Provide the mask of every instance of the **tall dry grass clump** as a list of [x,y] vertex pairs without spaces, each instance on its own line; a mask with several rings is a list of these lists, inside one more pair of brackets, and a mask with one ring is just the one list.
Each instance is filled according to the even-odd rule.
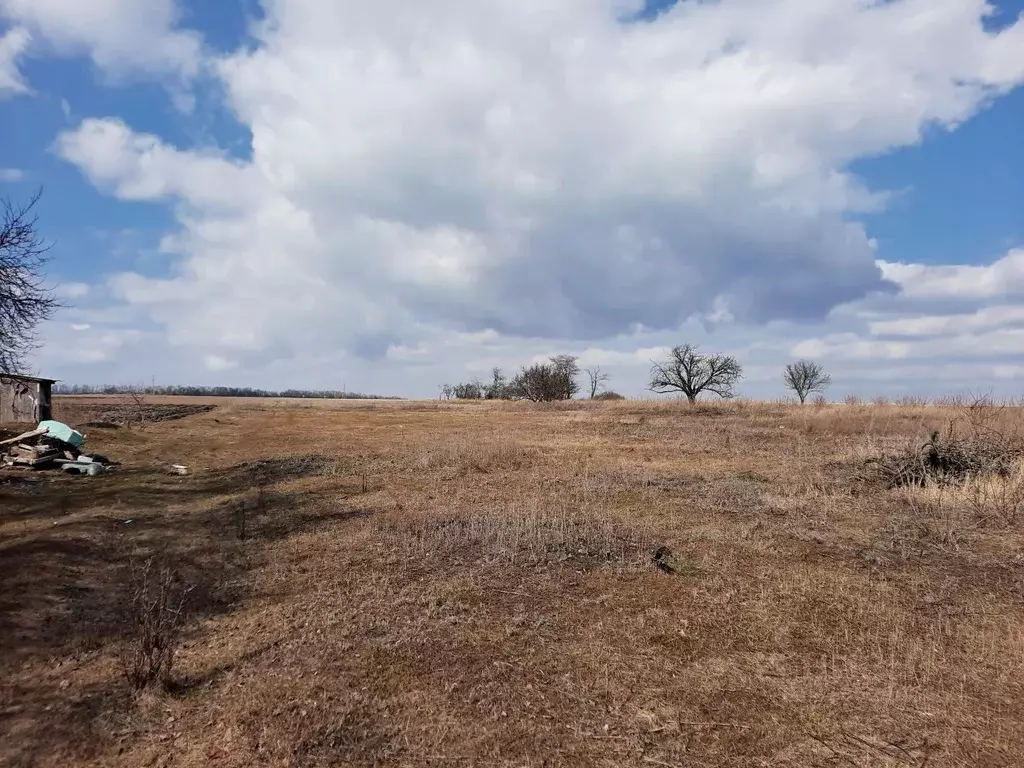
[[402,509],[376,524],[373,532],[388,548],[421,558],[443,557],[471,563],[498,563],[530,565],[572,562],[588,567],[604,564],[632,566],[649,560],[656,546],[651,531],[643,525],[628,523],[609,514],[597,498],[593,487],[574,476],[555,479],[534,475],[514,489],[504,489],[501,494],[484,496],[464,487],[437,492],[432,503],[415,510]]
[[452,469],[460,471],[496,472],[517,470],[534,465],[540,459],[540,452],[535,448],[525,445],[506,435],[496,433],[487,437],[475,440],[456,435],[439,438],[427,444],[415,455],[414,462],[416,468],[425,470],[440,469]]

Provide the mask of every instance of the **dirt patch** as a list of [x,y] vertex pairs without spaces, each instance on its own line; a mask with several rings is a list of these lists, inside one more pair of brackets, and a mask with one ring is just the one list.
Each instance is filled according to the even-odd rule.
[[173,421],[215,410],[216,406],[203,404],[187,405],[166,405],[162,404],[152,405],[147,404],[140,407],[132,405],[112,409],[108,409],[101,414],[98,420],[105,422],[124,423],[132,421],[157,422]]
[[226,475],[236,476],[240,479],[246,479],[253,483],[269,484],[311,477],[324,476],[335,464],[325,456],[314,454],[283,456],[241,463],[227,470]]
[[82,427],[105,429],[116,428],[120,426],[173,421],[213,411],[218,406],[209,404],[108,404],[90,404],[74,405],[71,411],[75,416],[74,423]]

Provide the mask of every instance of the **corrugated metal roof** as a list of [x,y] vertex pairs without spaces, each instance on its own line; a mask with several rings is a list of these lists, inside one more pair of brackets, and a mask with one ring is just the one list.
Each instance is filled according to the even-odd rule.
[[55,383],[60,380],[17,374],[0,374],[0,381],[8,381],[13,380],[33,382]]

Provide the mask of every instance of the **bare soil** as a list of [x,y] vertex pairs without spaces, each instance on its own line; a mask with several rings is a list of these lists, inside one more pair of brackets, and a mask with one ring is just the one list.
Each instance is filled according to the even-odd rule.
[[[216,405],[215,410],[114,428],[86,428],[89,449],[123,463],[117,473],[89,478],[46,472],[5,474],[0,486],[0,766],[1024,766],[1024,524],[1020,473],[940,487],[888,488],[864,460],[924,442],[957,414],[939,406],[796,406],[765,404],[573,403],[558,407],[475,403],[149,399],[148,405]],[[151,557],[173,565],[193,591],[170,684],[133,692],[122,673],[120,652],[128,630],[125,609],[138,564]],[[97,420],[96,398],[57,398],[57,418],[79,426]],[[993,413],[1002,432],[1022,433],[1019,408]],[[169,474],[170,464],[188,465],[187,477]]]

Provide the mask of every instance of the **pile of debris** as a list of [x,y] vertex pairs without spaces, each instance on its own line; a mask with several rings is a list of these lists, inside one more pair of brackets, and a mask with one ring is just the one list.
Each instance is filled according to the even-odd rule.
[[95,476],[108,470],[113,464],[103,456],[84,454],[81,449],[85,442],[84,435],[65,424],[54,421],[43,421],[33,430],[0,442],[0,467],[39,469],[59,468],[69,473]]

